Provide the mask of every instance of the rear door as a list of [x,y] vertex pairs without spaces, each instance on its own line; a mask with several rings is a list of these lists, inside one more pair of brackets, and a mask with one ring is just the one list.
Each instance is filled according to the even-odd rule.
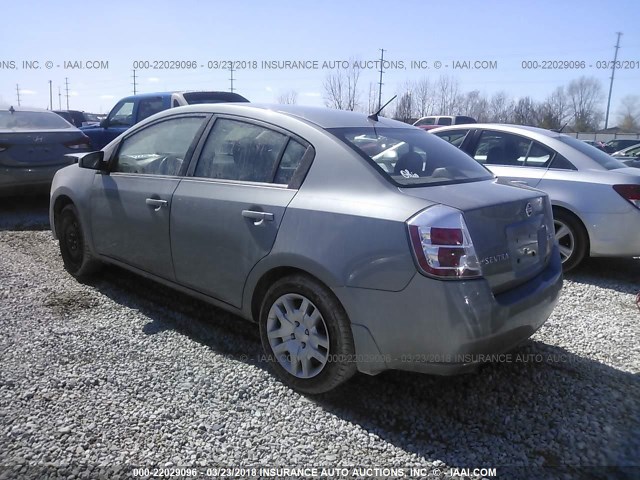
[[467,150],[475,160],[484,165],[498,177],[516,184],[536,187],[544,175],[553,158],[555,152],[547,147],[526,137],[510,133],[485,129],[480,131],[477,142]]
[[204,115],[182,115],[158,122],[136,131],[124,138],[111,161],[111,174],[96,174],[92,188],[91,201],[93,242],[97,252],[166,279],[174,280],[169,237],[169,222],[172,196],[187,167],[188,160],[208,118]]
[[313,150],[306,142],[270,125],[227,117],[217,118],[202,147],[197,160],[190,168],[190,175],[181,182],[174,193],[171,214],[171,243],[177,282],[240,308],[245,279],[255,264],[271,250],[287,206],[296,194],[296,171],[307,162]]

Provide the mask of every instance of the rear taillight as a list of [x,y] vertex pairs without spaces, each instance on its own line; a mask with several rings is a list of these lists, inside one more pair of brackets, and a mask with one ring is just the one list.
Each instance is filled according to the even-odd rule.
[[441,205],[437,205],[424,210],[407,221],[409,235],[415,258],[422,272],[430,276],[452,278],[476,278],[482,276],[481,268],[465,222],[461,212],[455,209]]
[[72,149],[85,149],[83,148],[89,149],[90,147],[90,141],[89,137],[85,136],[84,137],[79,139],[75,140],[65,143],[65,146]]
[[621,195],[624,199],[628,201],[636,207],[640,209],[640,185],[614,185],[613,187],[616,192]]

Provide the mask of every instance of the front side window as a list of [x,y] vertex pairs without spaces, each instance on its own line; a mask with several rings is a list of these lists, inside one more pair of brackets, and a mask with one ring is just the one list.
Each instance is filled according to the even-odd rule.
[[112,171],[119,172],[164,175],[176,175],[180,174],[187,153],[206,117],[181,117],[164,121],[150,126],[131,135],[123,141],[116,157]]
[[110,126],[129,126],[133,125],[133,115],[134,101],[126,101],[128,102],[123,102],[118,105],[113,113],[109,117],[108,122]]
[[[400,186],[416,187],[437,184],[446,184],[491,179],[493,175],[462,151],[431,134],[417,129],[357,127],[349,128],[328,129],[331,133],[355,150],[372,164],[380,172],[394,183]],[[370,148],[366,150],[359,145],[358,139],[364,136],[370,141],[376,141],[385,148]]]
[[415,123],[415,126],[432,125],[436,124],[435,123],[435,117],[428,117],[421,119]]
[[281,133],[253,124],[223,118],[216,121],[207,140],[195,170],[194,176],[210,178],[256,182],[271,182],[274,178],[279,160],[288,141],[288,137]]
[[440,117],[438,121],[438,125],[447,126],[452,124],[452,119],[448,117]]

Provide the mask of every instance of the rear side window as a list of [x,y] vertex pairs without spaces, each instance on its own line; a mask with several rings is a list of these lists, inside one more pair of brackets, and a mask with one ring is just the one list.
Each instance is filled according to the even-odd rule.
[[305,153],[308,148],[291,138],[284,152],[274,179],[274,183],[281,184],[289,184],[295,172],[299,166]]
[[162,97],[154,97],[156,98],[142,99],[140,100],[138,108],[138,121],[144,120],[150,116],[161,111],[165,110],[164,103]]
[[415,126],[432,125],[436,124],[435,123],[435,117],[428,117],[421,119],[415,123]]
[[[379,171],[394,183],[400,186],[422,186],[483,180],[493,178],[492,174],[462,151],[433,135],[418,129],[357,127],[352,128],[328,129],[331,133],[355,150],[372,164]],[[358,139],[365,137],[369,143],[376,141],[381,147],[363,149]]]
[[278,162],[287,144],[288,137],[281,133],[253,124],[223,118],[216,121],[209,135],[195,170],[194,176],[210,178],[256,182],[271,182],[275,175]]

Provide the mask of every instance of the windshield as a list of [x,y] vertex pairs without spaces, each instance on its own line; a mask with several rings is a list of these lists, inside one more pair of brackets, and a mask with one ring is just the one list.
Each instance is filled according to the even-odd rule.
[[400,186],[422,186],[436,184],[458,183],[472,181],[491,179],[494,175],[470,157],[445,141],[422,130],[412,129],[359,127],[349,128],[328,129],[331,133],[354,149],[370,162],[382,173],[394,183]]
[[582,141],[566,135],[562,135],[557,138],[564,143],[571,146],[577,150],[584,154],[604,168],[608,170],[612,170],[627,167],[624,164],[610,155],[597,148]]
[[0,129],[23,130],[40,130],[63,129],[68,129],[72,127],[69,123],[57,114],[50,112],[24,111],[16,111],[12,113],[8,111],[0,111]]

